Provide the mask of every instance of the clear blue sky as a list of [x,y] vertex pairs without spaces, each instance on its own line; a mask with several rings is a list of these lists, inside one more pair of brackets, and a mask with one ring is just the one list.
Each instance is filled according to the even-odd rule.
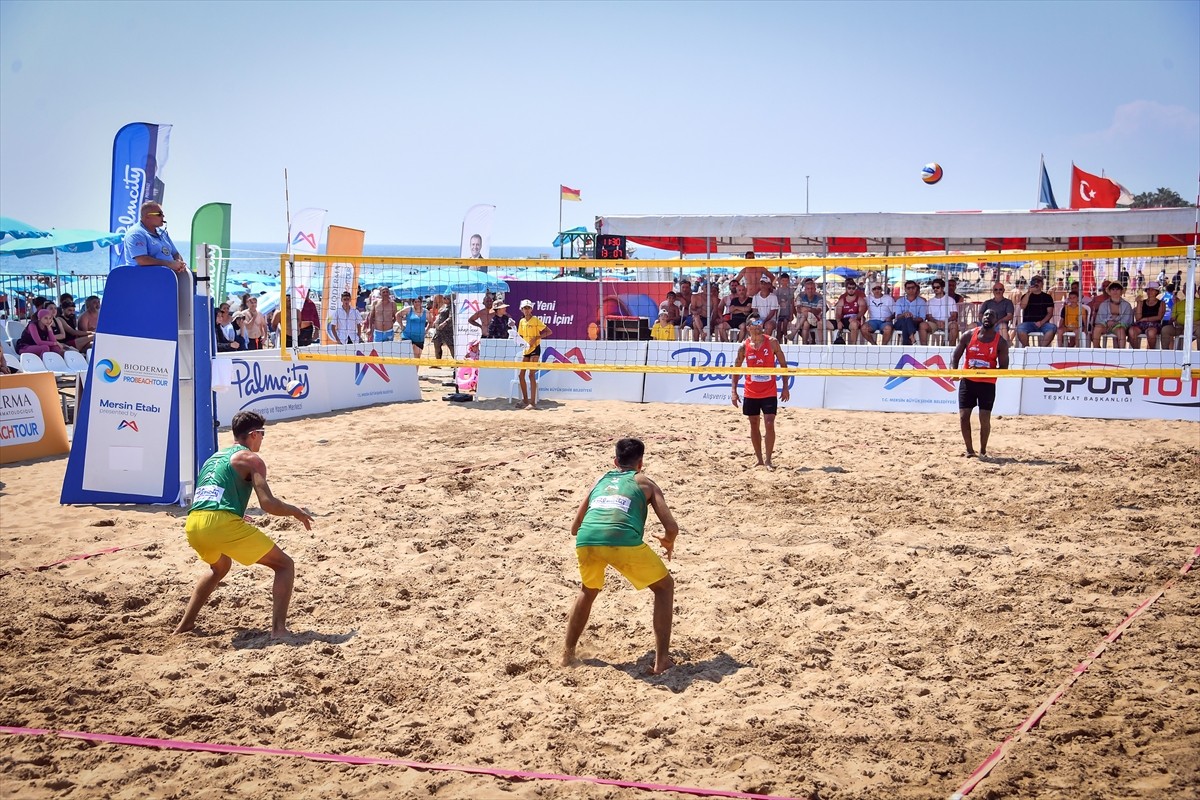
[[[1166,185],[1194,201],[1200,169],[1199,2],[715,3],[68,2],[3,0],[0,4],[0,212],[43,227],[107,227],[112,136],[127,121],[173,123],[164,202],[177,239],[186,237],[194,209],[210,201],[233,203],[233,240],[283,243],[286,237],[283,170],[289,168],[292,208],[327,207],[329,223],[366,229],[368,244],[456,244],[465,209],[478,202],[497,205],[493,245],[548,246],[558,225],[560,183],[582,190],[583,203],[564,203],[564,227],[587,225],[601,214],[804,212],[807,174],[813,213],[1034,208],[1041,153],[1062,206],[1066,206],[1071,162],[1118,180],[1135,193]],[[919,181],[920,166],[935,159],[946,169],[943,183],[930,188]]]

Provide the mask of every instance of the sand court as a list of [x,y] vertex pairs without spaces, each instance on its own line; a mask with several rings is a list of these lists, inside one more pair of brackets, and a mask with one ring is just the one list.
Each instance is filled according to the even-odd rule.
[[[421,380],[426,400],[273,424],[263,450],[275,494],[314,513],[313,532],[291,519],[256,517],[297,562],[289,643],[269,641],[270,572],[235,565],[198,620],[196,635],[170,636],[202,567],[184,539],[182,509],[58,506],[65,457],[0,470],[0,602],[4,606],[0,725],[468,766],[784,797],[948,797],[1156,588],[1177,579],[1001,759],[969,797],[1183,797],[1200,785],[1200,657],[1198,572],[1178,573],[1200,540],[1200,438],[1196,424],[1030,417],[993,419],[991,460],[962,459],[957,416],[786,410],[778,417],[774,474],[754,467],[744,419],[736,408],[550,401],[542,411],[518,411],[501,401],[443,404],[437,380]],[[680,798],[687,794],[590,783],[332,763],[285,755],[180,751],[51,736],[0,735],[0,783],[20,797],[371,797]],[[661,487],[682,529],[670,567],[675,580],[674,669],[652,678],[651,593],[634,591],[611,570],[579,645],[580,666],[559,667],[566,615],[579,583],[569,526],[576,506],[610,463],[615,439],[632,435],[646,440],[646,471]]]

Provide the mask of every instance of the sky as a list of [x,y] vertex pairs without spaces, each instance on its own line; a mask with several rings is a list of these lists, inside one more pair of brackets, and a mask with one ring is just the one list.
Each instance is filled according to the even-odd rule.
[[[1028,209],[1036,207],[1040,159],[1043,155],[1060,206],[1067,206],[1071,163],[1116,180],[1135,193],[1168,186],[1194,202],[1200,173],[1200,2],[596,2],[73,2],[0,0],[0,213],[46,228],[107,228],[113,136],[128,121],[173,124],[163,203],[176,239],[187,239],[192,213],[206,202],[231,202],[233,242],[285,242],[287,233],[284,170],[288,171],[290,208],[328,208],[327,223],[363,229],[368,244],[456,245],[466,209],[481,202],[496,205],[492,246],[549,246],[559,226],[559,185],[581,190],[582,202],[562,202],[562,226],[593,228],[595,216],[633,214],[728,214]],[[919,170],[930,161],[941,163],[946,175],[936,187],[922,184]]]

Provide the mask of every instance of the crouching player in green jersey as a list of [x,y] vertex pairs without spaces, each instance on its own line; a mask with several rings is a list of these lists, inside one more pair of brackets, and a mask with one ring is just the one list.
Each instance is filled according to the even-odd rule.
[[664,536],[656,536],[670,559],[679,529],[658,486],[642,472],[644,445],[639,439],[625,438],[616,443],[615,469],[603,475],[579,507],[570,532],[576,538],[576,549],[582,585],[569,616],[562,664],[567,667],[576,661],[576,646],[588,621],[592,605],[604,584],[606,565],[612,565],[639,590],[649,587],[654,595],[653,627],[655,638],[655,657],[651,674],[663,673],[673,665],[668,653],[671,633],[674,583],[662,559],[642,541],[648,505],[653,508],[664,528]]
[[261,564],[274,570],[271,638],[281,638],[287,636],[286,617],[294,583],[294,561],[259,529],[245,521],[244,517],[251,490],[255,492],[262,510],[269,514],[294,517],[310,531],[313,518],[306,511],[276,498],[268,485],[266,464],[259,454],[265,435],[265,419],[256,412],[242,411],[234,415],[231,426],[236,445],[217,452],[206,461],[200,472],[186,526],[188,542],[210,568],[197,584],[175,633],[185,633],[193,630],[198,613],[236,560],[243,565]]

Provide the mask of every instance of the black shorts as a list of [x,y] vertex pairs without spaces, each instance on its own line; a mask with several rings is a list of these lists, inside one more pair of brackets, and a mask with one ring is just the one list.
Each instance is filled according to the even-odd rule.
[[730,314],[729,324],[733,327],[739,327],[744,324],[748,316],[744,314]]
[[773,396],[766,398],[754,398],[744,397],[742,400],[742,408],[744,416],[751,417],[757,417],[760,413],[773,416],[777,414],[777,396]]
[[540,344],[531,352],[527,353],[523,355],[523,359],[540,358],[541,352],[541,348]]
[[978,405],[981,411],[991,411],[995,402],[996,383],[981,382],[964,379],[960,381],[958,396],[959,410],[969,410]]

